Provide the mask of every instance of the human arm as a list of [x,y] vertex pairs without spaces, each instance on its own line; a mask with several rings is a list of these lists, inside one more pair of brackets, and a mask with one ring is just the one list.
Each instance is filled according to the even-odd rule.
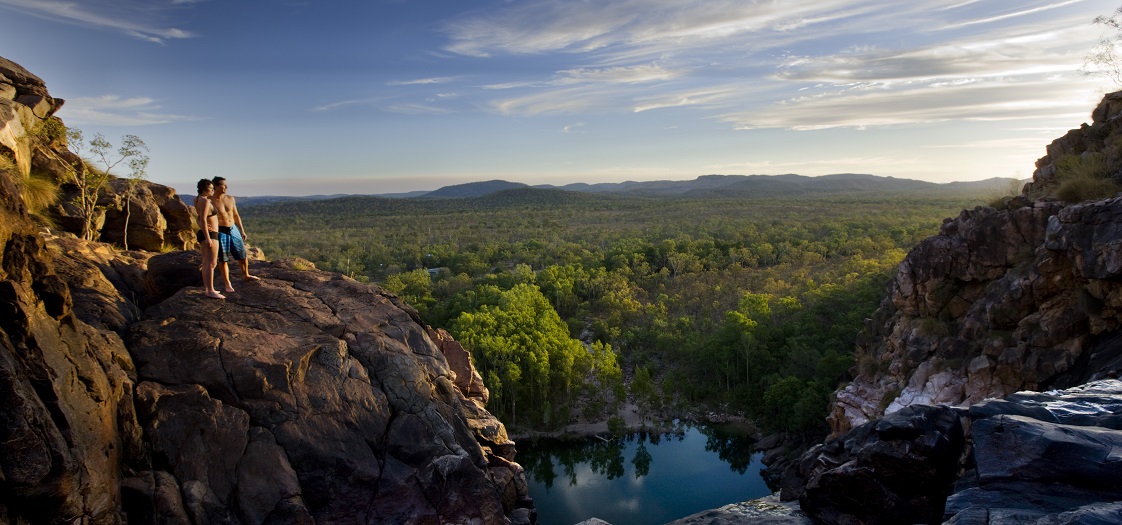
[[206,220],[206,208],[209,204],[209,199],[203,198],[196,196],[194,200],[194,206],[196,213],[194,218],[199,230],[206,230],[205,222]]
[[242,236],[243,242],[248,238],[239,213],[236,206],[236,199],[232,196],[228,196],[230,204],[231,212],[234,222]]

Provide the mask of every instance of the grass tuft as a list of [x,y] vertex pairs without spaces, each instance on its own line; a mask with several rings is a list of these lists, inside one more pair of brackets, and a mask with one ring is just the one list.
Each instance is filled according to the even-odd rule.
[[1116,196],[1122,187],[1109,177],[1106,156],[1100,152],[1081,155],[1069,155],[1062,158],[1056,163],[1058,186],[1054,195],[1064,202],[1073,203],[1102,199]]

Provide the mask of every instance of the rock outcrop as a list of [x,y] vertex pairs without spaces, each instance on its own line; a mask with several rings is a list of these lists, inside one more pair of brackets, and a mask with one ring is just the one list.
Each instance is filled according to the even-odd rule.
[[1122,381],[1103,380],[1062,391],[1016,393],[1001,400],[988,400],[966,408],[913,405],[876,421],[867,423],[808,451],[786,475],[782,497],[786,500],[798,499],[802,509],[818,522],[832,524],[944,523],[958,525],[1122,523],[1122,461],[1117,450],[1122,449]]
[[[525,478],[503,425],[484,410],[487,394],[465,353],[448,334],[424,326],[413,309],[377,287],[296,264],[253,262],[259,282],[243,283],[223,301],[206,298],[196,286],[198,258],[191,252],[119,251],[107,245],[43,232],[32,224],[20,195],[21,179],[28,174],[7,142],[0,152],[12,162],[0,166],[0,464],[0,524],[121,523],[231,524],[530,523],[534,517]],[[186,223],[184,208],[171,190],[151,185],[149,202],[137,204],[133,215],[152,216],[141,224]],[[129,246],[162,247],[174,226],[131,229]],[[33,107],[32,118],[7,128],[22,143],[51,112]],[[14,85],[7,61],[0,63],[0,86]],[[48,164],[31,146],[27,165]],[[0,107],[15,107],[8,92],[4,87]]]
[[918,244],[903,261],[875,317],[867,321],[865,332],[859,342],[853,381],[838,393],[830,420],[835,435],[912,404],[970,405],[991,397],[1002,398],[1016,391],[1071,387],[1093,379],[1118,376],[1122,362],[1122,198],[1067,204],[1045,196],[1044,190],[1058,184],[1055,160],[1075,156],[1102,156],[1106,172],[1122,180],[1122,152],[1114,145],[1122,141],[1122,93],[1108,95],[1094,112],[1094,124],[1081,127],[1050,144],[1023,196],[1005,200],[1000,208],[980,207],[945,221],[939,234]]
[[[35,171],[61,185],[63,191],[58,202],[51,211],[52,221],[64,231],[80,234],[83,226],[82,213],[74,203],[78,191],[71,174],[82,160],[67,149],[65,136],[51,136],[47,129],[62,130],[61,122],[52,116],[65,101],[50,96],[42,79],[27,71],[19,65],[0,57],[0,154],[11,160],[18,176],[14,180],[25,179]],[[142,180],[137,183],[134,191],[127,191],[129,181],[111,178],[100,192],[92,223],[97,239],[125,247],[127,223],[127,248],[161,252],[164,248],[189,249],[194,247],[194,211],[181,201],[172,188]],[[52,128],[47,123],[60,124]]]

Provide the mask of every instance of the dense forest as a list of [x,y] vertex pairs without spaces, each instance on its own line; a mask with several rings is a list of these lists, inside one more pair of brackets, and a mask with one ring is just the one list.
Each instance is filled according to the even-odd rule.
[[614,414],[628,397],[650,416],[679,416],[705,410],[746,415],[769,431],[822,432],[829,396],[856,363],[854,340],[877,306],[895,267],[917,241],[937,233],[942,220],[1001,195],[999,190],[942,193],[932,191],[833,195],[646,197],[521,188],[471,198],[409,199],[362,197],[282,202],[241,209],[253,239],[271,259],[303,257],[319,268],[378,283],[412,303],[428,324],[446,328],[470,350],[493,396],[488,408],[513,429],[550,429],[579,417],[596,418]]

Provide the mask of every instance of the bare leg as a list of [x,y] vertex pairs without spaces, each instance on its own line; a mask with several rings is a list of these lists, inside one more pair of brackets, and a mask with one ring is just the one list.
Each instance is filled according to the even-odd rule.
[[210,240],[203,251],[203,262],[202,277],[204,285],[206,289],[206,296],[214,298],[225,299],[225,297],[214,289],[213,282],[214,271],[217,259],[217,241]]
[[217,263],[220,269],[221,274],[225,285],[224,292],[233,292],[235,291],[231,283],[229,273],[229,266],[227,262],[221,261]]
[[238,261],[242,271],[243,280],[248,281],[255,281],[260,279],[255,276],[249,274],[248,259],[244,259]]

